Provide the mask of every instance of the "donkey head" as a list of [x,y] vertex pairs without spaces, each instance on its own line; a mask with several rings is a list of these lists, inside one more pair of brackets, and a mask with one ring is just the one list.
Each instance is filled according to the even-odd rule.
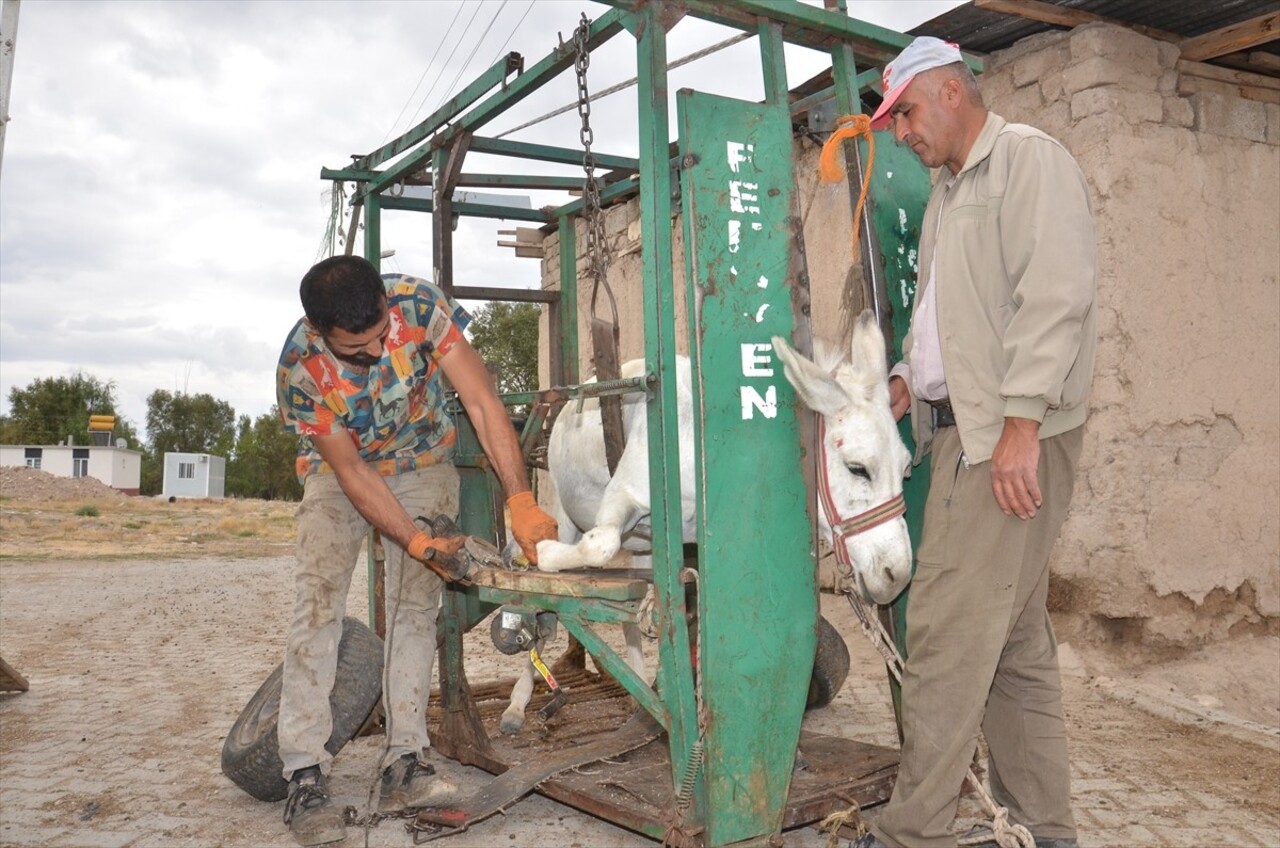
[[840,361],[834,355],[818,354],[819,364],[798,354],[780,337],[773,337],[773,347],[784,367],[785,375],[804,404],[821,416],[822,443],[819,448],[825,471],[819,470],[819,517],[821,532],[836,552],[837,560],[851,564],[857,591],[867,601],[887,604],[903,590],[911,577],[912,554],[906,525],[900,510],[904,474],[911,460],[890,410],[884,338],[868,309],[855,321],[850,360]]

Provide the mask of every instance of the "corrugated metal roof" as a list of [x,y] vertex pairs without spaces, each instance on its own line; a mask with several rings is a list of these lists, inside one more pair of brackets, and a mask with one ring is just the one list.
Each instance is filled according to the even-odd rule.
[[[1273,0],[1107,0],[1042,0],[1037,4],[1099,15],[1136,28],[1144,27],[1169,33],[1182,38],[1196,37],[1280,11],[1280,4]],[[968,52],[989,53],[1006,48],[1025,37],[1049,30],[1066,28],[990,9],[978,8],[971,1],[911,30],[912,35],[931,35],[955,42]],[[1229,55],[1206,60],[1210,63],[1280,78],[1280,40],[1272,40]]]

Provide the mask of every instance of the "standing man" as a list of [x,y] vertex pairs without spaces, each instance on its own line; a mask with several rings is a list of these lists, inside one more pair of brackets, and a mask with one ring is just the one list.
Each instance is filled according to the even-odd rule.
[[1057,141],[1029,126],[1008,123],[989,111],[956,45],[921,36],[884,69],[884,101],[873,117],[874,129],[892,128],[896,141],[907,144],[927,167],[942,169],[925,212],[920,249],[920,278],[905,358],[890,375],[891,402],[897,418],[910,411],[919,459],[932,450],[932,476],[907,612],[907,656],[902,686],[904,740],[899,774],[891,799],[856,848],[956,846],[949,829],[981,729],[989,744],[991,793],[1035,838],[1038,848],[1076,847],[1056,645],[1046,606],[1050,554],[1070,504],[1095,354],[1095,240],[1086,182],[1074,159]]
[[370,525],[380,531],[385,541],[389,615],[383,685],[387,743],[382,765],[382,810],[436,803],[455,790],[425,761],[429,742],[425,720],[436,641],[437,618],[444,565],[462,546],[462,538],[434,538],[414,523],[415,516],[457,515],[460,479],[452,464],[457,434],[445,404],[444,376],[455,390],[508,497],[513,533],[528,557],[536,562],[536,542],[558,536],[556,522],[536,506],[516,435],[480,357],[462,335],[470,315],[430,283],[400,274],[380,277],[373,265],[360,257],[340,256],[320,261],[302,279],[300,292],[305,314],[289,334],[278,362],[277,403],[285,425],[302,436],[296,466],[305,491],[299,508],[295,612],[286,648],[278,725],[279,749],[289,787],[284,819],[300,844],[310,846],[341,840],[345,835],[342,811],[330,803],[324,783],[332,757],[324,747],[333,727],[328,698],[333,687],[346,598],[357,556]]

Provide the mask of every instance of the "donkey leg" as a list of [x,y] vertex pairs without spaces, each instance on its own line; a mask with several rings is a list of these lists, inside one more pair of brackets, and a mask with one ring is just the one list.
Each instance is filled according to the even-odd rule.
[[648,682],[646,663],[644,657],[642,632],[638,624],[631,622],[624,622],[623,631],[625,642],[624,660],[642,681]]
[[500,731],[504,734],[512,735],[518,733],[521,729],[525,720],[525,710],[530,700],[534,687],[534,678],[535,670],[531,661],[526,657],[522,665],[521,672],[512,691],[509,705],[503,713],[500,723]]

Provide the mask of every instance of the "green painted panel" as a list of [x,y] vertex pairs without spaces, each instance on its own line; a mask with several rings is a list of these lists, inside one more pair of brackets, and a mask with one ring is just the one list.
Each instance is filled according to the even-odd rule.
[[719,846],[779,832],[815,649],[816,587],[792,391],[771,351],[771,335],[791,336],[793,321],[787,275],[793,234],[790,216],[794,192],[791,127],[785,106],[761,105],[683,90],[678,95],[684,210],[689,268],[694,386],[699,552],[700,677],[705,716],[705,781],[709,844]]

